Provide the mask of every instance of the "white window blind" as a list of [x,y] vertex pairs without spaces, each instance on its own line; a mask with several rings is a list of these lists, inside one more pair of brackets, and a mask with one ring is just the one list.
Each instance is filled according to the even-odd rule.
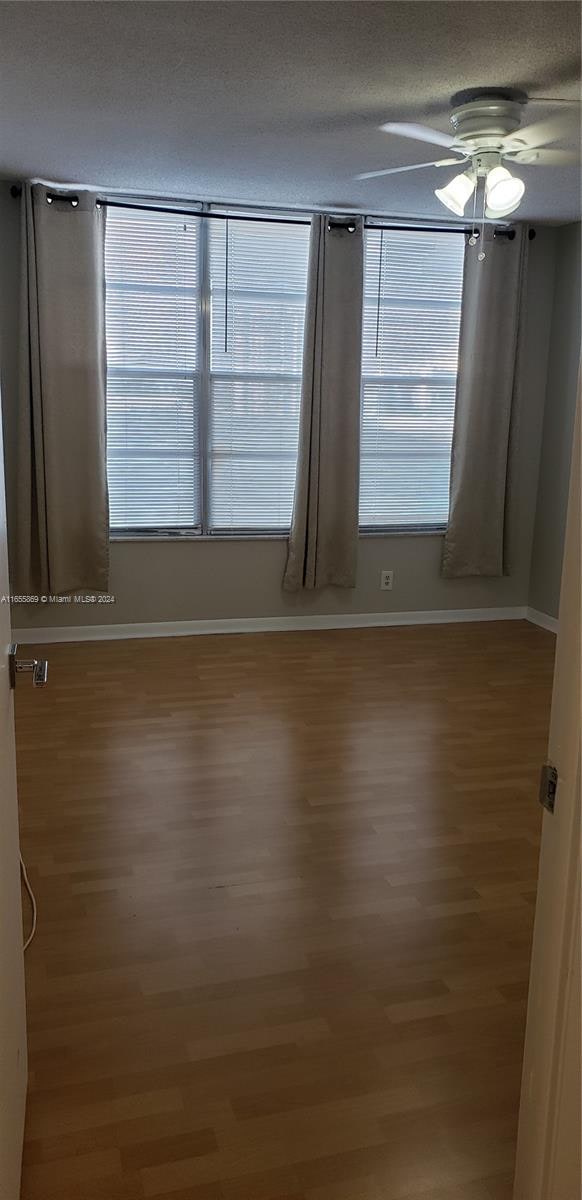
[[463,233],[367,229],[365,240],[365,264],[362,383],[360,527],[378,528],[440,527],[446,525],[448,513],[450,462],[454,412],[463,275],[464,241]]
[[231,217],[228,221],[208,220],[211,316],[210,339],[210,385],[208,435],[208,526],[210,532],[287,530],[291,520],[297,456],[309,232],[309,224],[252,222]]
[[200,405],[199,348],[200,290],[199,218],[108,207],[106,222],[106,283],[108,475],[111,529],[136,529],[201,528],[199,423]]
[[309,223],[248,221],[234,215],[226,220],[108,207],[106,225],[108,474],[110,498],[110,523],[113,530],[214,532],[283,531],[290,526],[296,468],[309,236]]

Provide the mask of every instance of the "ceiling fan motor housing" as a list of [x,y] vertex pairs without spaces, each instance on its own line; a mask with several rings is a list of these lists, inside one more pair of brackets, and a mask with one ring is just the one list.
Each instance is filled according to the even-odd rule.
[[477,153],[501,151],[504,145],[504,141],[520,127],[522,111],[522,104],[518,101],[495,97],[482,97],[455,108],[451,114],[451,124],[453,128],[456,146],[470,156]]

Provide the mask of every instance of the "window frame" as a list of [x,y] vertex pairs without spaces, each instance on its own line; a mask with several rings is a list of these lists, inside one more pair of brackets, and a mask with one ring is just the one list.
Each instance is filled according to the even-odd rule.
[[[204,215],[210,219],[203,221],[201,269],[202,302],[201,311],[201,323],[206,335],[205,357],[201,359],[204,380],[201,392],[201,451],[203,458],[201,477],[204,481],[202,500],[203,528],[201,536],[210,540],[254,540],[288,540],[290,526],[238,526],[213,528],[210,519],[210,483],[209,478],[212,462],[210,439],[211,401],[211,391],[213,379],[229,381],[238,378],[246,381],[285,380],[301,381],[301,370],[295,372],[285,371],[272,374],[250,369],[237,372],[223,372],[219,369],[212,370],[211,362],[212,334],[211,289],[211,219],[227,219],[233,222],[239,220],[277,225],[301,225],[309,229],[312,215],[266,211],[260,213],[242,208],[227,207],[211,204],[204,206]],[[307,252],[305,283],[304,324],[307,301],[309,246]],[[293,298],[294,293],[280,291],[281,299]]]
[[[109,541],[197,540],[203,533],[202,520],[199,524],[164,526],[148,525],[130,526],[113,526],[109,523]],[[166,206],[137,202],[127,198],[120,199],[116,198],[112,201],[114,209],[135,211],[137,217],[140,213],[159,212],[171,215],[193,218],[199,222],[197,235],[200,240],[203,224],[200,219],[208,206],[193,203],[192,208],[188,213],[175,209],[170,201]],[[201,333],[202,323],[201,248],[199,239],[198,248],[198,277],[199,287],[196,301],[197,341],[197,370],[190,373],[193,388],[201,376]],[[108,288],[107,270],[105,266],[105,327],[107,331],[107,310]],[[135,368],[135,375],[155,378],[155,372],[149,372],[147,368]],[[106,412],[108,403],[109,363],[106,367]],[[198,456],[200,467],[200,416],[199,412],[198,429]],[[109,473],[108,453],[106,449],[107,476]],[[105,228],[105,243],[107,238],[107,218]],[[104,253],[106,263],[107,253],[105,244]],[[201,501],[201,491],[197,500]],[[201,489],[201,478],[198,486]],[[199,477],[203,473],[200,468]],[[132,372],[126,369],[126,374]]]
[[[267,210],[250,214],[251,210],[239,208],[228,210],[220,207],[220,213],[213,213],[214,205],[204,203],[190,213],[199,220],[199,268],[200,292],[198,308],[199,416],[198,425],[200,525],[152,526],[109,526],[109,540],[118,542],[131,541],[177,541],[288,540],[289,527],[235,527],[228,529],[212,530],[209,520],[209,479],[210,457],[208,444],[211,386],[211,296],[210,273],[210,219],[222,218],[266,220],[274,224],[279,223],[310,224],[311,216],[298,220],[299,213],[271,213]],[[381,525],[358,524],[358,536],[363,538],[423,536],[442,536],[446,531],[446,525],[433,523]],[[453,226],[441,227],[437,231],[465,236],[465,227]],[[418,226],[418,234],[435,232],[433,226]],[[362,371],[360,401],[362,413],[364,384],[367,377]],[[370,221],[369,230],[381,229],[381,224]],[[173,212],[172,205],[168,204],[167,212]],[[129,200],[126,207],[131,208],[133,204]]]
[[[359,535],[369,537],[404,536],[442,536],[446,533],[447,523],[418,522],[413,524],[359,524]],[[444,232],[466,238],[466,228],[455,226],[443,227],[419,226],[418,230],[408,227],[408,232],[428,233]],[[362,369],[361,380],[360,412],[362,418],[363,412],[364,389],[366,382],[383,377],[366,375]],[[367,231],[381,231],[383,226],[382,222],[375,223],[371,221],[364,229],[364,239]],[[463,298],[461,294],[461,320]],[[400,228],[395,225],[395,229]]]
[[[289,526],[249,527],[242,526],[213,530],[210,521],[210,490],[209,479],[211,460],[209,441],[211,390],[212,377],[221,373],[211,371],[211,284],[210,261],[210,219],[236,219],[266,220],[273,224],[310,224],[311,217],[298,220],[298,214],[271,214],[267,212],[250,216],[244,210],[226,210],[221,207],[219,213],[214,213],[212,205],[204,204],[193,214],[199,221],[199,272],[200,290],[198,306],[198,351],[199,407],[198,418],[199,494],[200,525],[150,526],[110,526],[109,534],[111,541],[133,541],[268,540],[288,540]],[[298,376],[294,373],[283,373],[294,379]],[[249,371],[249,377],[260,374]]]

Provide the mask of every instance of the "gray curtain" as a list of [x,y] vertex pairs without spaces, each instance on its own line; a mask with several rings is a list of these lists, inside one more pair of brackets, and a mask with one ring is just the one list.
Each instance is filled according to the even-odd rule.
[[526,256],[527,238],[524,226],[517,226],[515,238],[494,237],[492,226],[485,230],[484,244],[485,260],[478,260],[479,247],[466,246],[455,417],[451,468],[449,521],[444,543],[442,574],[447,577],[478,576],[502,576],[508,569],[506,549],[507,534],[506,515],[510,484],[512,425],[516,417],[520,353],[520,315]]
[[294,505],[287,563],[283,583],[286,590],[319,589],[331,585],[348,588],[355,586],[357,561],[363,272],[363,220],[353,221],[354,229],[329,227],[329,217],[318,215],[312,219],[309,263],[298,459]]
[[108,591],[108,507],[106,461],[104,254],[104,209],[96,207],[94,195],[79,191],[77,207],[59,199],[48,203],[46,187],[24,185],[22,197],[22,258],[17,480],[14,585],[16,591],[62,594],[79,590]]

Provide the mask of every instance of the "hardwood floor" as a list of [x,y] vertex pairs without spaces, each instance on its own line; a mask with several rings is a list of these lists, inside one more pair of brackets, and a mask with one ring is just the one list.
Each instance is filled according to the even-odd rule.
[[27,955],[30,1082],[22,1198],[31,1200],[510,1200],[540,820],[536,781],[546,747],[554,637],[524,622],[494,624],[174,639],[49,646],[49,687],[34,692],[24,677],[18,682],[17,725],[23,851],[39,903],[38,933]]

